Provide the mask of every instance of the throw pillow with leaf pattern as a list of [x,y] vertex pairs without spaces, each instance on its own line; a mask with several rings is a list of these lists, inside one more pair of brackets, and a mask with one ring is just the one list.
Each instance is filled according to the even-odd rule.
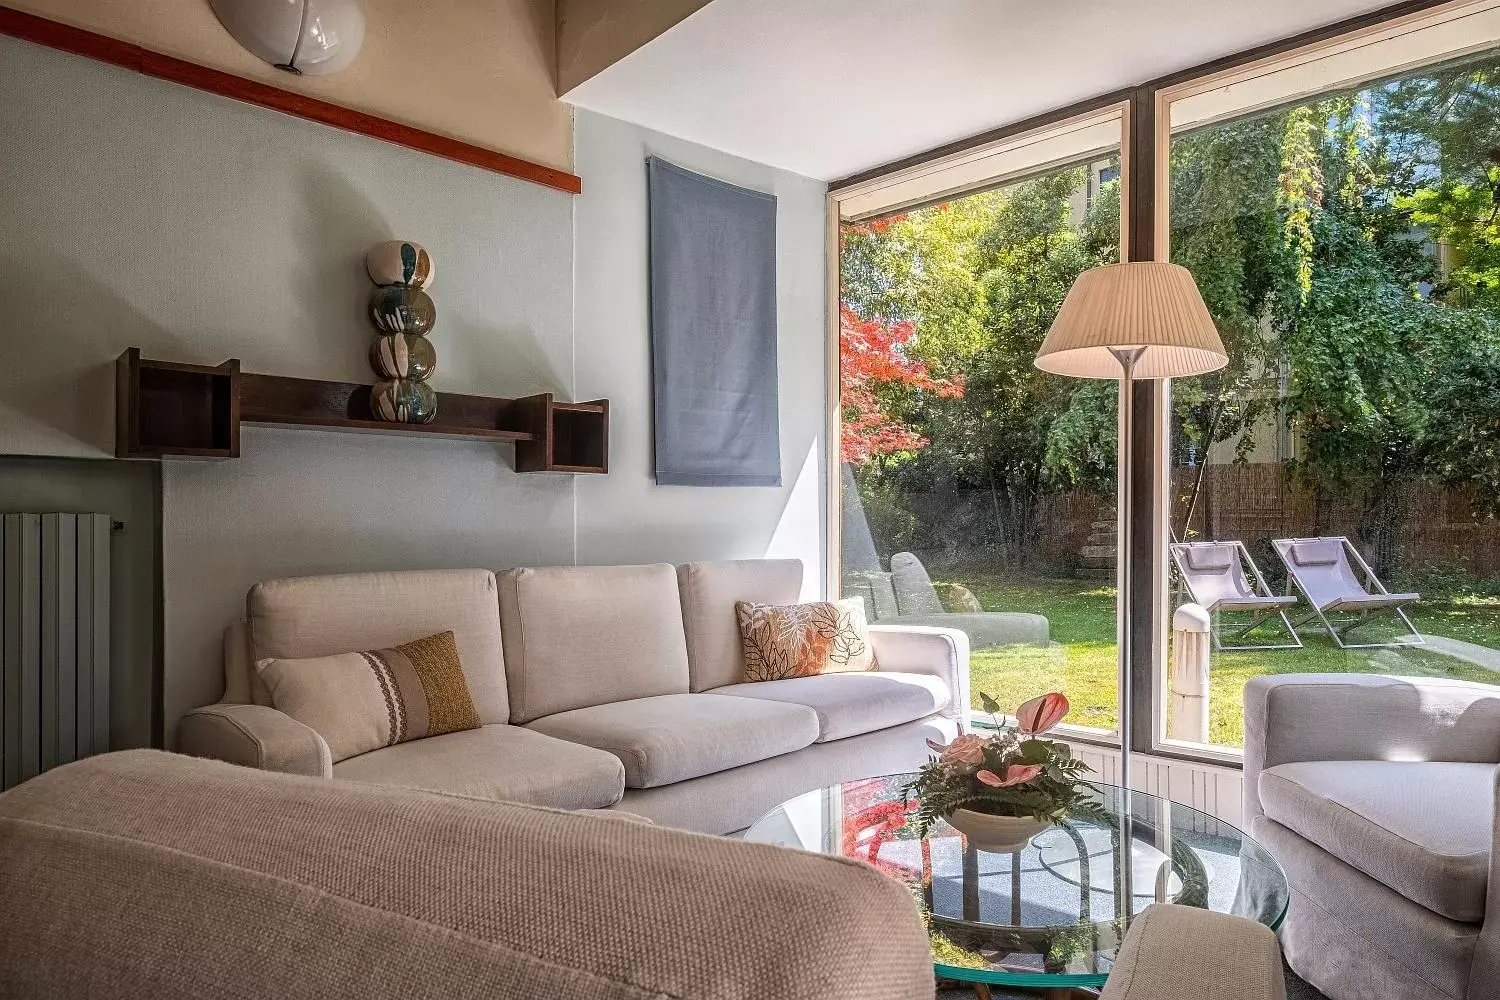
[[870,644],[863,602],[856,598],[838,601],[779,606],[745,602],[736,603],[736,610],[742,641],[747,681],[767,681],[839,672],[871,671],[877,668]]

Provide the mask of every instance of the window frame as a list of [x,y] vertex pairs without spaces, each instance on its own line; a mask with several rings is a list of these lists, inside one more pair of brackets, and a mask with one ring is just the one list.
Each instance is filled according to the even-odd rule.
[[[841,202],[954,161],[970,160],[1023,139],[1060,131],[1103,114],[1118,114],[1121,122],[1120,156],[1122,260],[1170,260],[1170,143],[1172,134],[1300,99],[1259,100],[1174,130],[1171,122],[1172,104],[1240,85],[1245,91],[1276,74],[1383,45],[1393,53],[1403,47],[1390,41],[1424,32],[1444,33],[1467,17],[1481,17],[1486,25],[1500,24],[1500,0],[1410,0],[1224,57],[1130,88],[1110,93],[829,183],[827,199],[827,366],[824,501],[827,529],[824,574],[825,594],[836,594],[841,576],[841,490],[839,378],[839,234]],[[1242,767],[1242,750],[1169,740],[1165,736],[1170,609],[1168,540],[1170,503],[1170,380],[1136,382],[1136,463],[1118,476],[1118,489],[1133,489],[1133,551],[1121,555],[1132,560],[1132,621],[1120,620],[1121,654],[1129,662],[1129,692],[1134,723],[1128,738],[1133,751],[1163,758],[1232,767]],[[1301,97],[1334,91],[1495,46],[1489,38],[1439,55],[1392,63],[1376,74],[1360,73],[1346,79],[1335,73]],[[1109,746],[1120,741],[1098,730],[1067,726],[1069,739]],[[942,195],[940,201],[1007,182],[1003,179]],[[1025,172],[1033,173],[1050,165],[1043,160]]]
[[[1118,148],[1121,189],[1121,260],[1127,259],[1128,247],[1131,103],[1127,98],[1112,97],[1093,102],[1085,109],[1070,109],[1055,120],[1042,124],[1027,122],[974,148],[829,190],[827,197],[827,263],[826,412],[825,515],[828,526],[824,563],[823,593],[830,599],[837,598],[842,577],[841,498],[842,485],[840,379],[840,227],[844,223],[922,207],[1016,183],[1058,167],[1073,165]],[[938,176],[954,166],[966,167],[987,157],[1000,161],[1008,167],[960,186],[935,184],[933,193],[914,198],[905,196],[911,179]],[[1049,150],[1048,142],[1094,130],[1114,122],[1118,145],[1083,144],[1067,156],[1043,155],[1030,159],[1008,155],[1027,150]],[[1073,741],[1118,747],[1120,735],[1113,731],[1063,724],[1057,731]],[[1123,643],[1128,632],[1116,600],[1117,641]],[[987,716],[971,709],[971,725],[988,726]],[[872,200],[884,188],[894,195],[878,205]],[[853,200],[860,208],[846,217],[842,203]],[[1117,501],[1125,483],[1117,478]]]

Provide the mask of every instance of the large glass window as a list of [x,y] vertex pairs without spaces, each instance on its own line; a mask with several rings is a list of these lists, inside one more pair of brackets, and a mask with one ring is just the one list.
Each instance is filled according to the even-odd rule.
[[1074,705],[1069,722],[1109,732],[1118,712],[1115,568],[1117,385],[1067,379],[1037,371],[1033,359],[1072,281],[1086,268],[1120,260],[1121,205],[1117,148],[939,203],[842,223],[840,233],[841,594],[863,599],[873,620],[950,625],[969,633],[974,708],[982,691],[994,696],[1004,711],[1048,690],[1065,690]]
[[1207,731],[1169,716],[1168,736],[1232,747],[1243,744],[1242,688],[1253,675],[1291,672],[1366,672],[1500,681],[1500,384],[1500,49],[1179,132],[1170,144],[1170,255],[1194,273],[1232,359],[1221,373],[1172,384],[1170,462],[1172,607],[1191,601],[1214,608]]

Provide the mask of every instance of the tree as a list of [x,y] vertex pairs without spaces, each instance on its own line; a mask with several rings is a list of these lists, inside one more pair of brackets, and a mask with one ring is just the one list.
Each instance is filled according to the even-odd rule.
[[843,415],[841,441],[842,460],[860,465],[873,457],[915,451],[928,445],[928,440],[883,409],[882,397],[896,388],[933,394],[944,399],[963,395],[962,380],[932,378],[924,364],[905,353],[914,333],[910,323],[885,324],[860,318],[848,305],[840,305],[840,399]]
[[1054,314],[1080,270],[1118,258],[1118,182],[1109,183],[1081,224],[1074,226],[1072,198],[1084,182],[1085,168],[1073,168],[912,213],[878,233],[845,228],[843,244],[844,299],[860,316],[913,325],[908,351],[939,378],[964,378],[962,396],[907,391],[891,392],[882,400],[884,409],[932,443],[928,448],[857,467],[856,476],[863,497],[938,492],[953,499],[926,521],[933,543],[962,539],[966,547],[1008,546],[1024,557],[1036,525],[1040,500],[1054,485],[1055,471],[1047,465],[1048,429],[1081,384],[1038,371],[1032,362]]
[[1451,269],[1433,289],[1434,296],[1442,297],[1455,292],[1456,304],[1500,309],[1500,149],[1490,152],[1495,162],[1477,183],[1446,178],[1433,187],[1419,189],[1410,195],[1396,198],[1397,207],[1409,212],[1414,223],[1427,229],[1436,241],[1447,246],[1451,254]]
[[[1359,505],[1362,538],[1382,573],[1394,569],[1414,483],[1433,480],[1471,487],[1488,510],[1500,510],[1500,60],[1492,56],[1174,137],[1171,149],[1171,258],[1192,270],[1231,358],[1221,372],[1173,384],[1176,447],[1246,460],[1260,436],[1288,426],[1297,445],[1289,471],[1322,499],[1341,497]],[[1078,488],[1106,493],[1115,481],[1115,386],[1062,379],[1036,371],[1031,361],[1062,298],[1080,270],[1118,259],[1118,185],[1105,186],[1081,220],[1075,211],[1086,168],[1072,168],[846,231],[843,249],[844,298],[857,316],[898,331],[896,354],[921,364],[926,377],[964,382],[961,397],[891,380],[849,412],[881,443],[857,446],[859,486],[904,509],[928,549],[958,538],[965,549],[1011,547],[1023,560],[1047,493]],[[1203,462],[1184,495],[1190,517],[1203,485]],[[944,502],[917,517],[916,498],[935,494]]]

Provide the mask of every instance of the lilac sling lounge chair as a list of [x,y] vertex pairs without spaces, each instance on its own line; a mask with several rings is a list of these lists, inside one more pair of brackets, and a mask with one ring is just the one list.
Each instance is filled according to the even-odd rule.
[[[1294,624],[1300,626],[1317,618],[1339,648],[1374,648],[1424,644],[1424,640],[1404,610],[1405,606],[1419,601],[1419,593],[1390,593],[1345,536],[1328,537],[1273,540],[1272,545],[1287,568],[1289,590],[1294,585],[1304,596],[1311,610]],[[1409,636],[1386,642],[1357,643],[1345,641],[1352,630],[1385,617],[1398,617],[1410,632]]]
[[[1169,548],[1182,585],[1194,602],[1202,606],[1213,615],[1212,642],[1219,650],[1287,649],[1300,648],[1302,644],[1285,610],[1298,603],[1294,596],[1274,596],[1242,541],[1205,541],[1173,544]],[[1277,619],[1291,641],[1283,643],[1247,643],[1225,645],[1220,630],[1229,629],[1231,641],[1240,642],[1263,625],[1277,625]],[[1228,614],[1237,618],[1233,623],[1223,619]],[[1250,576],[1244,571],[1248,565]]]

